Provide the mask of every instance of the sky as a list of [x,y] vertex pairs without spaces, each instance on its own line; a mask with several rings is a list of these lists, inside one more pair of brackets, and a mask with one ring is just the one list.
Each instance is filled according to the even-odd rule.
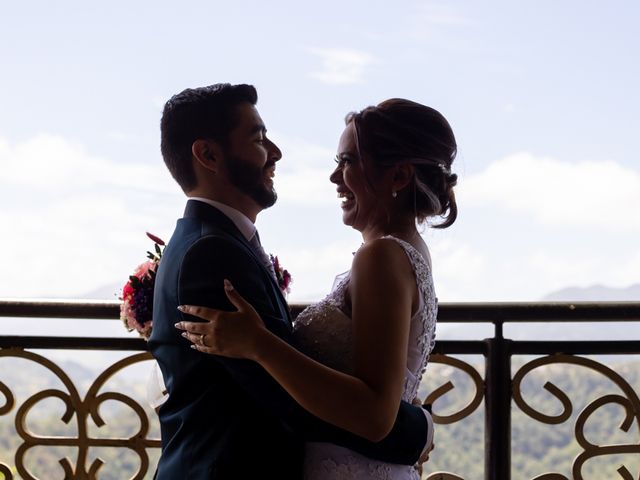
[[637,34],[640,6],[636,1],[389,1],[181,1],[44,2],[0,2],[0,297],[72,298],[94,296],[112,299],[151,247],[146,230],[168,240],[186,200],[167,172],[159,152],[159,121],[164,101],[182,89],[222,82],[254,84],[259,92],[258,108],[272,138],[284,152],[275,176],[278,204],[259,215],[257,223],[263,244],[294,275],[290,302],[314,301],[327,293],[336,274],[346,271],[362,237],[341,222],[340,202],[328,178],[346,114],[392,97],[405,97],[438,109],[449,121],[457,137],[459,153],[452,170],[460,176],[456,192],[460,213],[455,225],[443,231],[424,227],[423,235],[431,251],[436,289],[440,301],[533,301],[564,287],[600,284],[621,288],[640,282],[640,161],[636,142],[640,135],[640,38]]

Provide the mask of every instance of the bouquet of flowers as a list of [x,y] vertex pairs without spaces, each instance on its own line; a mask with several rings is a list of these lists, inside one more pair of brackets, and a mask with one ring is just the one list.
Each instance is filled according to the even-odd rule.
[[292,281],[292,277],[290,273],[285,269],[281,265],[279,261],[278,257],[270,254],[269,256],[274,269],[276,275],[276,279],[281,290],[284,295],[290,293],[290,285]]
[[147,236],[155,243],[154,252],[147,252],[148,260],[137,267],[122,289],[120,317],[128,331],[136,330],[142,337],[148,340],[151,333],[152,327],[153,297],[156,273],[165,244],[161,239],[147,232]]

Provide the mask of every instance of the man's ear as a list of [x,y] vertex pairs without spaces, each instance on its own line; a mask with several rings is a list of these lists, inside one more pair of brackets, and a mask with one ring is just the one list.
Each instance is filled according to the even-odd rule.
[[219,166],[219,162],[222,155],[222,150],[216,141],[200,139],[193,142],[192,147],[192,154],[194,158],[202,168],[212,171],[213,173],[217,173]]
[[402,163],[394,166],[392,183],[393,185],[393,191],[400,191],[406,187],[411,181],[415,173],[413,165],[406,163]]

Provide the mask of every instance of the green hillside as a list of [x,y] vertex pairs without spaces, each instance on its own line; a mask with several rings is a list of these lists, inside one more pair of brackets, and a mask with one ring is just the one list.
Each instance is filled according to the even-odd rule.
[[[547,472],[559,473],[571,478],[573,459],[583,451],[574,438],[575,419],[587,404],[606,394],[622,394],[615,384],[603,376],[585,368],[571,365],[553,365],[535,370],[528,375],[522,385],[523,397],[528,404],[540,412],[549,415],[558,415],[562,410],[561,403],[541,386],[547,381],[551,381],[568,395],[573,404],[573,413],[567,421],[558,425],[546,425],[530,418],[512,403],[511,446],[512,480],[529,480]],[[484,468],[484,402],[474,413],[460,422],[449,425],[436,425],[436,448],[425,466],[424,478],[433,471],[449,471],[457,474],[468,480],[482,480]],[[585,480],[613,480],[621,479],[616,470],[624,464],[636,479],[640,471],[640,434],[637,417],[628,432],[620,431],[619,426],[624,417],[624,410],[616,405],[607,405],[597,410],[588,420],[585,427],[586,438],[595,445],[625,444],[636,444],[638,453],[621,456],[603,456],[586,462],[582,471]],[[433,364],[428,367],[421,391],[421,396],[442,384],[445,379],[450,380],[457,387],[434,404],[434,412],[441,415],[452,413],[468,403],[476,390],[466,375],[448,366]],[[616,364],[616,371],[626,379],[636,392],[640,392],[640,362]],[[514,373],[519,365],[513,368]]]
[[[512,480],[529,480],[546,472],[556,472],[571,478],[572,461],[581,450],[574,438],[575,419],[584,406],[606,393],[622,393],[610,380],[581,367],[558,365],[532,371],[523,384],[523,394],[528,403],[544,414],[559,414],[562,404],[541,387],[548,379],[568,394],[573,403],[573,413],[568,421],[559,425],[545,425],[530,418],[512,405]],[[474,413],[462,421],[449,425],[437,425],[435,442],[437,446],[425,468],[424,478],[431,472],[442,470],[456,473],[467,480],[482,480],[484,467],[484,403]],[[467,375],[446,365],[431,364],[427,370],[421,391],[421,396],[450,379],[456,388],[436,402],[433,410],[440,415],[451,414],[469,402],[475,390]],[[596,411],[586,425],[585,434],[593,444],[640,444],[640,434],[636,420],[628,433],[617,428],[624,417],[622,407],[606,406]],[[59,420],[63,412],[62,402],[47,399],[28,418],[28,426],[35,434],[76,436],[75,426],[65,424]],[[58,447],[51,448],[37,447],[27,453],[26,463],[33,474],[41,479],[63,479],[63,472],[57,461],[66,455],[74,462],[76,453],[75,449]],[[640,453],[621,456],[604,456],[585,463],[583,470],[585,480],[612,480],[620,478],[616,471],[623,463],[637,479],[640,468]],[[132,451],[105,448],[91,451],[90,458],[99,457],[105,461],[100,478],[104,480],[128,479],[138,468],[139,460]],[[138,429],[138,420],[125,408],[112,401],[104,405],[106,426],[99,429],[94,426],[90,435],[106,437],[127,437]],[[59,388],[56,382],[38,375],[39,370],[22,366],[19,370],[3,369],[1,379],[23,400],[29,393],[44,388]],[[14,427],[15,410],[0,418],[0,461],[12,466],[18,439]],[[126,392],[144,404],[144,379],[137,382],[122,378],[113,380],[111,388]],[[616,364],[616,369],[638,392],[640,385],[640,362]],[[92,372],[76,369],[77,382],[86,385],[90,384]],[[157,438],[158,430],[154,415],[149,413],[153,421],[152,436]],[[151,466],[157,462],[158,450],[150,450]],[[479,357],[462,359],[479,366]],[[152,478],[153,468],[146,477]]]

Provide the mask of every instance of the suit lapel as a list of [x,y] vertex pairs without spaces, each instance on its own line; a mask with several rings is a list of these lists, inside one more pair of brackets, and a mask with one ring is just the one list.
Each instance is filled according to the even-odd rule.
[[185,208],[184,218],[197,218],[205,222],[214,224],[216,227],[232,237],[243,245],[251,257],[253,257],[262,270],[278,300],[278,304],[283,320],[291,325],[291,320],[288,305],[276,281],[256,253],[251,245],[229,217],[216,208],[206,203],[195,200],[189,200]]

